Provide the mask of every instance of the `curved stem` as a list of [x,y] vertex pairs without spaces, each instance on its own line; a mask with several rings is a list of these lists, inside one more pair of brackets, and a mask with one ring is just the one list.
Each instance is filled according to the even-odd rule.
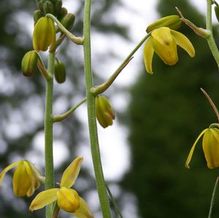
[[84,103],[86,102],[86,98],[84,98],[84,99],[80,101],[80,102],[69,109],[69,110],[62,114],[53,116],[53,122],[58,122],[62,121],[68,117],[70,115],[79,107]]
[[217,118],[219,124],[219,113],[217,108],[213,101],[206,91],[202,88],[200,88],[203,94],[204,94],[212,108]]
[[97,95],[104,92],[105,90],[109,88],[114,81],[120,73],[127,65],[131,60],[134,57],[132,57],[135,53],[141,46],[149,36],[149,34],[143,37],[143,38],[130,53],[125,59],[115,72],[112,74],[108,80],[100,85],[96,86],[97,87],[92,87],[90,91],[95,95]]
[[[45,144],[45,189],[53,188],[54,184],[54,176],[53,155],[53,122],[52,118],[53,104],[53,79],[54,65],[55,55],[54,51],[49,53],[48,64],[48,74],[50,75],[50,79],[46,80],[46,98],[45,107],[44,124]],[[53,212],[52,205],[46,207],[46,218],[51,218]]]
[[85,76],[86,90],[87,102],[88,120],[90,139],[91,150],[94,169],[96,180],[96,184],[99,198],[102,212],[104,218],[111,218],[109,200],[107,195],[107,191],[105,185],[104,177],[102,167],[100,154],[98,138],[96,120],[95,101],[95,97],[90,93],[90,89],[93,85],[93,81],[91,69],[91,55],[90,32],[90,16],[91,4],[91,0],[85,0],[84,15],[84,27],[83,31],[84,37],[84,41],[83,48],[84,46]]
[[208,218],[211,218],[212,214],[212,210],[214,205],[215,199],[215,195],[219,180],[219,177],[217,177],[215,183],[212,194],[210,205],[209,211]]
[[70,40],[79,45],[82,45],[83,43],[83,39],[82,37],[78,37],[73,34],[66,29],[58,20],[55,16],[51,14],[47,14],[46,16],[51,18],[57,25],[59,28]]
[[215,41],[213,36],[212,27],[212,2],[211,0],[207,0],[207,9],[206,24],[206,28],[210,33],[208,37],[206,38],[210,49],[213,56],[219,68],[219,52]]

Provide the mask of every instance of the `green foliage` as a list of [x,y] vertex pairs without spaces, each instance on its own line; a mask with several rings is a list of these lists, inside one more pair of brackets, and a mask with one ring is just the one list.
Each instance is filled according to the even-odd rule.
[[[217,175],[217,170],[208,170],[204,158],[200,143],[198,145],[189,170],[184,167],[185,160],[194,141],[200,132],[210,124],[217,121],[207,101],[200,90],[201,87],[205,89],[217,104],[219,101],[219,92],[218,87],[219,79],[217,67],[208,49],[206,41],[197,37],[189,28],[185,27],[180,29],[193,43],[196,50],[196,55],[194,59],[190,59],[182,49],[179,53],[179,61],[177,65],[173,67],[168,67],[159,59],[154,60],[154,76],[147,75],[143,72],[131,90],[131,101],[126,115],[129,119],[126,123],[130,128],[129,140],[131,147],[132,161],[130,170],[122,181],[123,185],[137,197],[139,212],[141,217],[151,217],[156,218],[175,217],[179,218],[188,217],[197,217],[201,218],[207,217],[213,185]],[[162,17],[171,14],[176,14],[174,5],[178,6],[184,15],[199,25],[204,25],[202,17],[194,7],[187,1],[183,1],[161,0],[158,7]],[[213,212],[218,215],[219,211],[216,206]],[[219,205],[219,200],[216,196],[216,205]]]

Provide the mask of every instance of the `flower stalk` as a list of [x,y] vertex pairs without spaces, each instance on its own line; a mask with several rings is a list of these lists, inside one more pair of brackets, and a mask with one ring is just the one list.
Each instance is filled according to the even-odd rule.
[[[46,176],[45,183],[45,189],[48,189],[54,187],[54,174],[53,153],[53,121],[52,117],[53,109],[53,76],[55,59],[55,55],[54,51],[49,53],[48,64],[48,74],[49,74],[51,78],[46,80],[46,93],[44,121],[44,125],[45,143],[45,178]],[[48,205],[46,209],[46,218],[51,218],[53,213],[53,209],[52,205]]]
[[146,34],[141,40],[130,53],[124,60],[114,73],[113,73],[107,81],[95,87],[95,86],[90,89],[90,92],[95,96],[102,93],[108,89],[115,80],[117,77],[122,71],[129,63],[132,60],[133,56],[135,53],[142,45],[150,35],[151,34]]
[[101,160],[99,146],[97,130],[96,118],[95,105],[95,97],[90,91],[91,87],[93,87],[93,81],[91,69],[91,53],[90,30],[90,24],[91,0],[86,0],[84,8],[84,30],[83,28],[84,41],[83,45],[84,51],[84,68],[85,74],[86,94],[87,100],[88,122],[90,138],[90,141],[92,157],[94,169],[96,180],[96,184],[101,206],[102,214],[104,218],[111,218],[109,200],[107,194],[104,177],[103,173]]

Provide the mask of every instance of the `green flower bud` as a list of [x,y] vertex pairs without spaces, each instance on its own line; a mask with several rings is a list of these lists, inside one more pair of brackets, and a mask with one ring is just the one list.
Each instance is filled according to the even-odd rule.
[[61,21],[62,25],[67,29],[70,30],[73,26],[75,19],[75,15],[71,13],[67,13],[69,14],[65,15]]
[[62,83],[64,83],[66,79],[66,72],[64,63],[59,60],[57,60],[55,64],[55,70],[54,72],[56,81],[61,84]]
[[36,24],[39,19],[43,16],[42,12],[39,10],[35,10],[33,14],[34,24]]
[[45,15],[48,13],[54,14],[54,7],[52,2],[50,1],[45,1],[43,4],[43,11]]
[[96,116],[98,121],[100,125],[104,128],[105,128],[113,124],[113,120],[115,119],[115,115],[110,103],[108,99],[104,96],[98,96],[95,98]]
[[57,14],[59,14],[62,8],[62,1],[60,0],[56,0],[54,8],[55,8],[56,15]]
[[38,62],[41,61],[39,57],[37,52],[34,50],[30,51],[28,51],[24,56],[21,63],[21,69],[23,73],[23,75],[29,77],[33,75],[34,74],[39,72],[37,65]]
[[216,17],[219,23],[219,6],[215,6],[214,9]]
[[61,20],[63,19],[66,14],[67,16],[68,10],[64,7],[63,6],[59,12],[59,13],[58,17],[60,21]]
[[47,47],[54,45],[56,40],[56,34],[55,27],[54,23],[52,19],[47,17],[41,17],[37,22],[34,28],[33,35],[33,48],[37,51],[45,51],[49,48]]
[[171,29],[176,30],[180,27],[181,23],[180,17],[177,15],[168,15],[170,16],[166,16],[161,18],[157,20],[153,23],[148,26],[146,30],[147,33],[151,32],[151,31],[161,27],[169,27]]

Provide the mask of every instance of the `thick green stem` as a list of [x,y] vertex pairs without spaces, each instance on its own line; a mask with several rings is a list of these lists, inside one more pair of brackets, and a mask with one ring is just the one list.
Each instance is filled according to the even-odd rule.
[[124,60],[114,73],[113,73],[107,81],[98,86],[94,87],[92,87],[90,91],[93,93],[91,94],[97,95],[104,92],[105,90],[109,88],[114,81],[120,73],[127,65],[131,60],[136,51],[138,50],[145,41],[150,35],[150,34],[145,35],[142,39],[129,54]]
[[[50,75],[50,79],[46,80],[46,96],[45,107],[44,124],[45,144],[45,178],[46,176],[45,183],[45,189],[48,189],[54,187],[54,176],[53,155],[53,121],[52,116],[53,108],[52,110],[53,100],[53,77],[52,77],[54,70],[54,66],[55,54],[53,53],[49,53],[48,64],[48,74]],[[46,209],[46,218],[51,218],[52,216],[52,206],[48,206]]]
[[211,0],[207,0],[207,9],[206,24],[206,28],[210,33],[208,37],[206,38],[210,49],[213,56],[219,68],[219,52],[215,41],[213,36],[212,27],[212,2]]
[[219,180],[219,177],[217,177],[215,183],[212,194],[210,205],[208,217],[209,218],[213,217],[212,216],[212,210],[214,205],[215,199],[215,195]]
[[86,0],[85,2],[84,13],[84,27],[83,31],[84,37],[84,45],[83,43],[84,50],[85,72],[86,93],[87,101],[88,120],[90,139],[92,157],[96,180],[97,189],[103,216],[105,218],[111,218],[109,200],[107,195],[107,191],[105,185],[104,177],[102,167],[100,154],[98,138],[96,121],[95,102],[95,97],[90,93],[90,89],[93,85],[93,82],[91,68],[91,56],[90,33],[90,16],[91,4],[91,0]]

